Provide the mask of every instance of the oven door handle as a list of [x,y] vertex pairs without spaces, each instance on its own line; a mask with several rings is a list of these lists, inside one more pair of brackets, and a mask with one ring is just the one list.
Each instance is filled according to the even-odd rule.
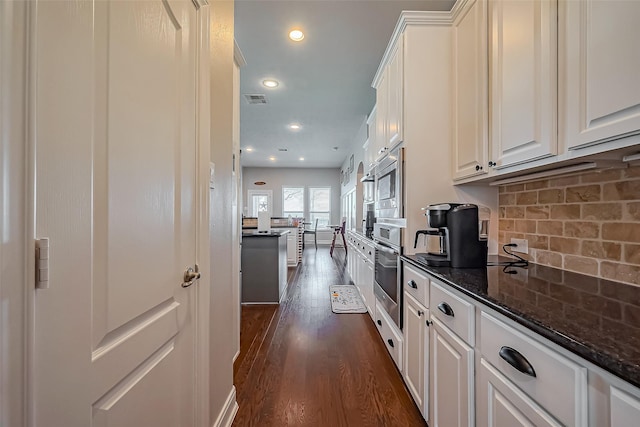
[[395,255],[398,255],[399,253],[398,251],[392,248],[376,243],[374,243],[375,247],[375,249],[380,251],[383,252]]

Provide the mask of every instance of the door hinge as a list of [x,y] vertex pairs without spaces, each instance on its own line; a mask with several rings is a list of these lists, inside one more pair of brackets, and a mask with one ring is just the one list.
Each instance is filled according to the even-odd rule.
[[49,237],[35,240],[35,249],[36,253],[35,260],[35,278],[36,282],[35,285],[36,289],[49,289]]

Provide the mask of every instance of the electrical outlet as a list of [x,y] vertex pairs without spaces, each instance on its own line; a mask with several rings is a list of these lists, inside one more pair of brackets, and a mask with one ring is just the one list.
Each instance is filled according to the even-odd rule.
[[516,244],[518,246],[510,248],[512,252],[517,252],[521,253],[528,254],[528,240],[526,239],[520,239],[512,238],[511,241],[512,244]]

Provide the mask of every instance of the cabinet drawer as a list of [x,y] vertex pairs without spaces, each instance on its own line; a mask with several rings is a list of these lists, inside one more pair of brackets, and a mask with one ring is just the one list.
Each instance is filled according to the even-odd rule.
[[490,362],[499,371],[525,393],[565,425],[582,426],[587,425],[586,386],[586,369],[539,342],[529,337],[487,313],[482,312],[480,323],[480,348],[483,358]]
[[426,307],[429,307],[429,280],[428,276],[417,269],[405,263],[403,264],[403,287],[405,291],[416,299],[420,303]]
[[375,323],[386,347],[399,371],[402,372],[403,344],[403,337],[393,324],[392,320],[387,316],[385,310],[376,302],[376,306]]
[[365,239],[363,239],[363,245],[362,252],[365,257],[372,263],[374,263],[375,259],[375,247],[371,244]]
[[455,294],[450,290],[445,288],[446,285],[438,283],[435,279],[431,279],[430,284],[430,299],[433,303],[430,307],[431,315],[439,320],[468,344],[473,347],[475,344],[475,327],[474,306]]

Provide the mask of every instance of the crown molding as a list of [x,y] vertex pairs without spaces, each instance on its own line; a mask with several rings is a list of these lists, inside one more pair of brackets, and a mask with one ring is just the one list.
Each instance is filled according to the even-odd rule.
[[438,26],[451,27],[453,23],[454,19],[453,11],[456,10],[459,3],[465,3],[469,0],[458,0],[451,11],[402,11],[381,61],[372,83],[372,87],[376,88],[386,65],[390,59],[391,53],[401,35],[408,26]]

